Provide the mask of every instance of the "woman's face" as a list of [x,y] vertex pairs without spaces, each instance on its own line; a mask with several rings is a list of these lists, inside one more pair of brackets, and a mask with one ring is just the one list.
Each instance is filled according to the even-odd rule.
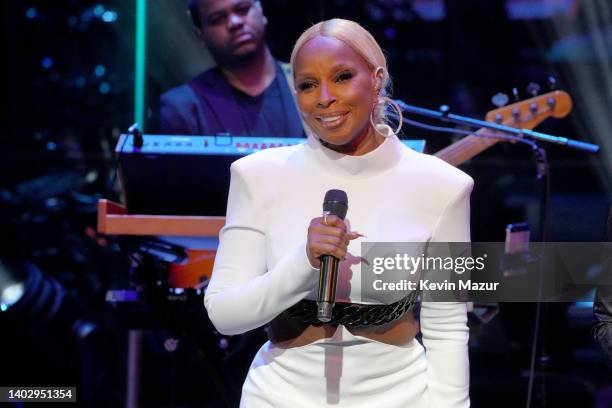
[[370,68],[362,57],[350,47],[341,41],[332,37],[317,36],[303,45],[296,56],[294,67],[295,83],[299,108],[305,121],[319,137],[333,149],[350,154],[363,154],[376,147],[375,133],[370,124],[370,115],[377,95],[376,80]]

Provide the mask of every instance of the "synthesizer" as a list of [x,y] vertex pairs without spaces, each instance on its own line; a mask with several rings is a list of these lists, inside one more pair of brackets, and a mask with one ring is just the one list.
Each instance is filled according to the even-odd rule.
[[[134,136],[130,134],[121,134],[115,149],[118,159],[120,180],[124,191],[126,208],[130,214],[184,215],[224,216],[230,179],[230,166],[232,162],[243,156],[265,149],[304,143],[306,139],[296,138],[208,136],[142,135],[142,147],[135,147]],[[422,153],[425,145],[425,140],[403,140],[404,145]]]
[[[117,153],[164,154],[196,154],[207,155],[244,156],[263,149],[287,146],[303,143],[307,140],[303,138],[240,137],[234,136],[184,136],[162,135],[143,135],[143,145],[139,148],[135,147],[133,136],[128,134],[122,134],[117,145]],[[402,140],[402,143],[416,151],[423,152],[425,145],[425,140]]]

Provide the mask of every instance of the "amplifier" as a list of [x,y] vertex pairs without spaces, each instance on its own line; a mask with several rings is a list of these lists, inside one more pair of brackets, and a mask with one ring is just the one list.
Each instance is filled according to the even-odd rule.
[[[225,216],[230,178],[230,164],[241,157],[263,149],[304,143],[306,139],[295,138],[214,136],[191,136],[143,135],[143,143],[140,148],[134,147],[134,137],[130,134],[121,134],[115,150],[119,158],[119,169],[128,212],[133,214]],[[415,150],[423,152],[425,140],[406,140],[402,142]]]

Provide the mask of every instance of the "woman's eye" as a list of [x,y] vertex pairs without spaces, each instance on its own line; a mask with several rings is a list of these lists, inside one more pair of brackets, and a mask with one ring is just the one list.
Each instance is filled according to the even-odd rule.
[[350,72],[343,72],[339,74],[336,79],[337,82],[342,82],[350,80],[353,76],[354,75]]
[[304,91],[310,89],[314,86],[312,83],[308,82],[303,82],[298,85],[298,90],[300,91]]

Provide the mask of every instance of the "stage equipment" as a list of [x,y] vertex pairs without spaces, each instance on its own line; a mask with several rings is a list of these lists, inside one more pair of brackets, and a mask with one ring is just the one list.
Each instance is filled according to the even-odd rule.
[[[540,189],[539,242],[545,242],[546,236],[547,209],[550,190],[549,175],[549,166],[545,149],[539,146],[537,142],[547,142],[596,154],[600,149],[598,145],[528,130],[549,117],[565,117],[571,110],[572,104],[569,95],[561,91],[555,91],[540,96],[536,96],[522,102],[499,108],[487,114],[489,122],[451,114],[448,106],[442,105],[438,112],[409,105],[400,100],[395,100],[403,111],[470,127],[480,127],[481,129],[435,154],[454,165],[458,165],[501,140],[508,140],[526,143],[531,146],[536,166],[536,176]],[[536,376],[536,361],[538,366],[537,374],[541,380],[539,386],[539,406],[547,406],[547,392],[546,375],[550,364],[544,327],[548,305],[537,301],[532,350],[526,406],[530,406],[533,398],[534,380]],[[542,276],[546,259],[535,260],[539,264],[538,283],[541,292]],[[478,142],[477,137],[482,138],[483,143]]]
[[[121,134],[116,147],[122,184],[125,191],[127,209],[130,214],[199,215],[220,216],[225,215],[230,176],[230,166],[232,162],[246,155],[265,149],[304,143],[306,139],[294,138],[245,137],[224,136],[182,136]],[[403,140],[404,144],[417,151],[422,152],[424,148],[424,140]],[[142,137],[142,147],[135,145]]]
[[[557,144],[580,150],[595,153],[599,151],[599,146],[594,144],[546,134],[530,130],[549,117],[561,118],[566,116],[572,109],[572,101],[570,96],[562,91],[554,91],[519,102],[488,112],[484,121],[462,116],[451,114],[449,106],[443,105],[436,111],[409,105],[400,100],[396,100],[401,109],[406,112],[465,126],[481,128],[475,132],[467,132],[471,137],[465,138],[435,154],[453,165],[460,164],[501,140],[505,140],[530,143],[541,141]],[[442,128],[442,131],[450,131],[456,133],[465,133],[456,129]],[[441,128],[425,125],[421,127],[437,131]],[[407,120],[408,124],[415,122]],[[480,138],[480,142],[475,141]]]

